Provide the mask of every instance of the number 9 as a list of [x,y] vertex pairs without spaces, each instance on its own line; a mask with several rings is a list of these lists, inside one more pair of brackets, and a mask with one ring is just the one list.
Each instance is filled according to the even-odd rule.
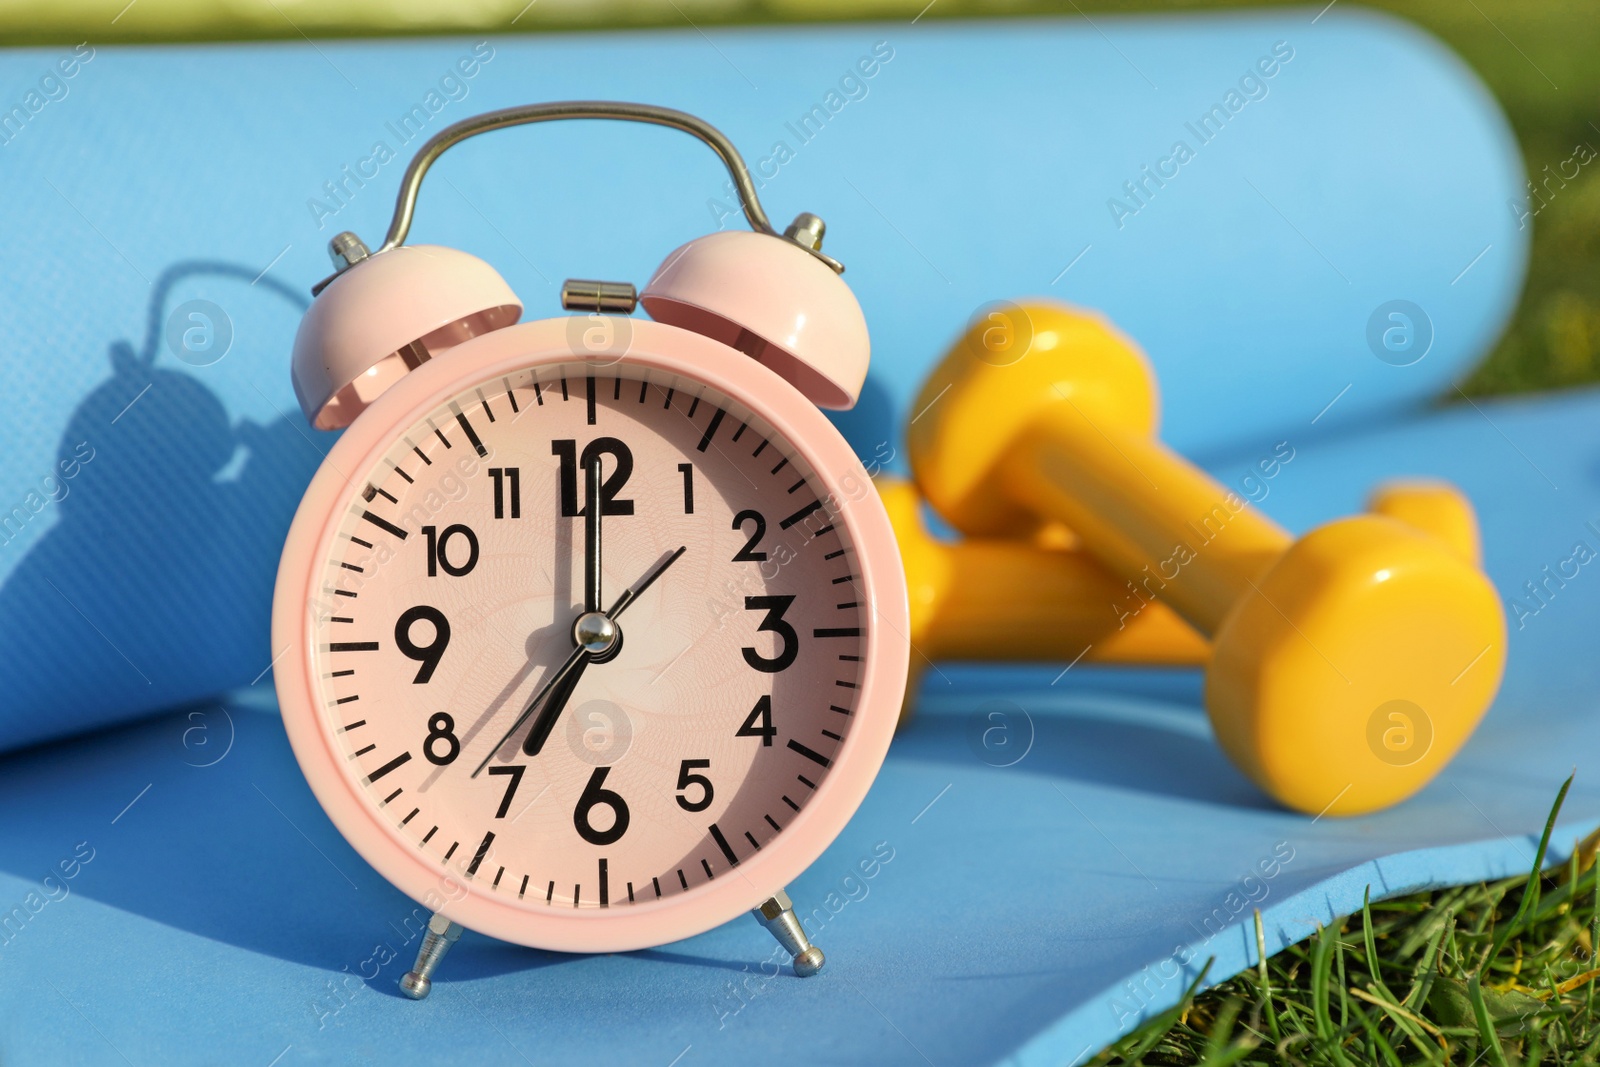
[[[451,632],[449,624],[442,612],[432,606],[420,605],[407,610],[398,619],[395,630],[396,645],[405,657],[418,661],[421,665],[412,683],[425,684],[430,680],[438,665],[449,642]],[[425,620],[432,624],[435,632],[431,641],[428,645],[418,645],[412,639],[410,633],[413,624],[419,620]]]

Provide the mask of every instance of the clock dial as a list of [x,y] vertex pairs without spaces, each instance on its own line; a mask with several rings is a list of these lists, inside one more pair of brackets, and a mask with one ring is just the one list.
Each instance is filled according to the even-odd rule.
[[[344,472],[352,488],[325,547],[307,629],[311,675],[328,743],[375,819],[405,846],[478,892],[529,910],[642,908],[705,888],[774,843],[823,786],[854,722],[871,618],[848,530],[803,453],[751,411],[704,384],[624,362],[602,368],[574,363],[541,365],[472,385],[401,433],[371,470]],[[575,649],[574,624],[593,597],[586,556],[598,556],[599,605],[607,611],[631,588],[639,594],[615,617],[616,647],[586,662],[573,685],[556,684],[561,711],[542,746],[528,742],[539,715],[510,730]],[[593,491],[599,493],[598,553],[585,541]]]

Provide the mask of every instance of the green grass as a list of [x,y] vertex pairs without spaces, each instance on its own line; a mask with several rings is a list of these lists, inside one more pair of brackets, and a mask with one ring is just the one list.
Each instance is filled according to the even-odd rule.
[[[1203,973],[1177,1005],[1095,1057],[1094,1066],[1189,1064],[1302,1064],[1308,1067],[1432,1064],[1505,1066],[1600,1063],[1600,1021],[1595,1000],[1600,971],[1600,880],[1594,860],[1600,831],[1575,848],[1568,861],[1545,870],[1546,848],[1570,778],[1556,799],[1528,876],[1375,902],[1241,974],[1197,995]],[[1257,912],[1256,944],[1265,942]]]

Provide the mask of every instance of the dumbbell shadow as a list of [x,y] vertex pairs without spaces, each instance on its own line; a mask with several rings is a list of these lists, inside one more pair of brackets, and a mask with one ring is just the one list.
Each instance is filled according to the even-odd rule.
[[1132,669],[1089,667],[1081,676],[1050,686],[1048,677],[1031,685],[1018,685],[1016,672],[965,665],[949,667],[950,685],[930,688],[915,720],[895,740],[895,758],[1001,773],[1037,776],[1055,782],[1077,781],[1219,808],[1276,811],[1282,809],[1233,768],[1216,744],[1203,713],[1197,705],[1130,693]]

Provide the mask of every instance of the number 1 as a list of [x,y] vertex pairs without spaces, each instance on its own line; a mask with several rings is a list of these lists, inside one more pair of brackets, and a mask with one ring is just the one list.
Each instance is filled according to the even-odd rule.
[[680,463],[677,468],[683,475],[684,514],[694,514],[693,477],[693,466],[689,463]]

